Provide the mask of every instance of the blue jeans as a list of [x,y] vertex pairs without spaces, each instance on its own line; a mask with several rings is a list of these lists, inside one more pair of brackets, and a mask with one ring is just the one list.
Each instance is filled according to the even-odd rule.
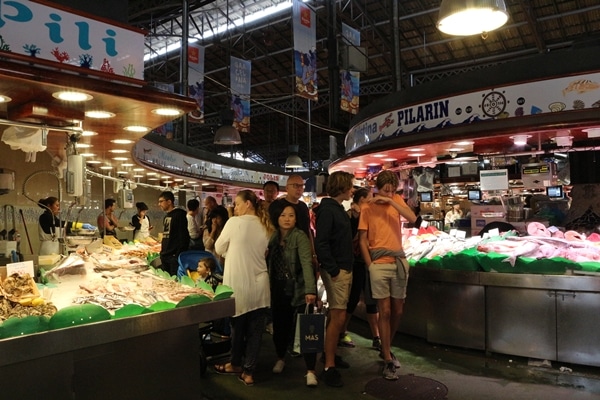
[[[267,308],[260,308],[235,317],[231,317],[231,365],[235,367],[241,366],[245,375],[252,375],[256,367],[262,340],[262,335],[265,329],[266,312]],[[246,359],[242,360],[244,356],[244,354]]]

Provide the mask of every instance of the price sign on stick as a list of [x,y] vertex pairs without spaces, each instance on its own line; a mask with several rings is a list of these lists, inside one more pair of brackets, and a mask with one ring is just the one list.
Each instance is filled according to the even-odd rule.
[[6,264],[7,272],[7,276],[11,276],[12,274],[16,273],[20,275],[25,275],[23,274],[28,273],[30,277],[34,278],[34,266],[33,261],[22,261],[24,262],[10,263]]

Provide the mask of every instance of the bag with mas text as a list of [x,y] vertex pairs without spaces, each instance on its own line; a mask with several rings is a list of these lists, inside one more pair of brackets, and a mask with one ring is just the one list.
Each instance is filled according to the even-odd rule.
[[326,319],[326,315],[319,313],[315,313],[309,312],[309,305],[307,305],[304,314],[297,314],[296,329],[294,341],[294,351],[301,353],[316,353],[324,351],[324,346]]

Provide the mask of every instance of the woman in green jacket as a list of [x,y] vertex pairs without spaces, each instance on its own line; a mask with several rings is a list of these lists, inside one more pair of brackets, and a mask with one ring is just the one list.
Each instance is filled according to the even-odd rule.
[[[307,305],[313,305],[316,301],[316,284],[315,273],[312,266],[312,253],[311,246],[308,236],[301,230],[296,227],[296,212],[294,207],[280,202],[274,202],[269,210],[270,216],[276,230],[270,240],[267,261],[269,270],[271,289],[271,302],[273,325],[273,339],[278,359],[273,368],[273,373],[281,373],[285,366],[285,355],[289,341],[293,336],[295,324],[294,320],[297,313],[304,313]],[[303,354],[307,369],[306,380],[306,386],[316,386],[318,382],[315,373],[316,353]]]

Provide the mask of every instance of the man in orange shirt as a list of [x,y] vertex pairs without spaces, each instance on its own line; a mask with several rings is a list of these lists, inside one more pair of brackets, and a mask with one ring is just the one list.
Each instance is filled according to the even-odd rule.
[[399,378],[397,370],[400,366],[399,362],[391,352],[391,342],[398,328],[402,314],[408,278],[408,263],[403,252],[401,231],[402,225],[401,217],[413,223],[417,220],[416,216],[400,195],[396,194],[399,182],[397,175],[391,171],[383,171],[376,178],[377,193],[367,204],[362,207],[358,226],[360,249],[371,278],[372,297],[376,299],[380,315],[379,322],[382,349],[380,355],[384,360],[386,364],[383,375],[385,379],[394,380]]

